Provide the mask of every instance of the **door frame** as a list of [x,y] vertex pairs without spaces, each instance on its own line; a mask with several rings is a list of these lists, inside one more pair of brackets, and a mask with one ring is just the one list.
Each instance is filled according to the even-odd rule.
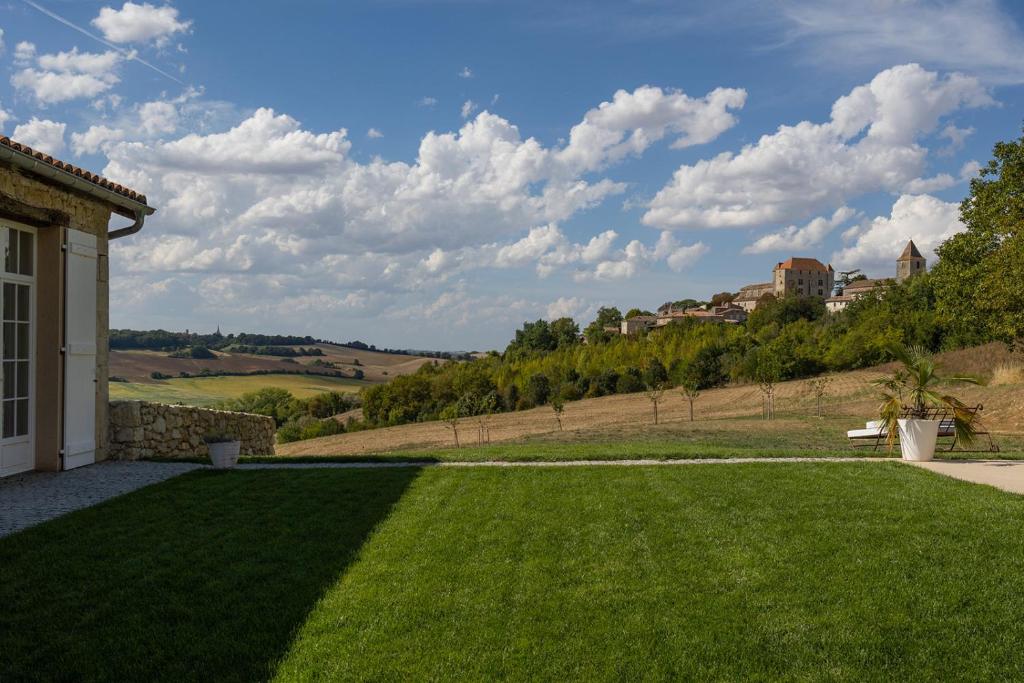
[[[29,286],[29,311],[28,400],[29,411],[27,424],[28,432],[23,436],[3,438],[0,431],[0,454],[7,447],[24,445],[27,450],[27,460],[23,465],[5,470],[0,466],[0,477],[16,474],[35,469],[36,421],[36,372],[38,359],[36,344],[38,300],[37,284],[39,275],[38,271],[39,249],[38,230],[34,227],[0,217],[0,228],[20,230],[32,235],[32,276],[6,272],[5,268],[0,263],[0,313],[3,309],[3,283],[9,283]],[[2,389],[3,373],[2,363],[3,355],[3,336],[0,332],[0,389]],[[3,426],[3,403],[0,399],[0,430]]]

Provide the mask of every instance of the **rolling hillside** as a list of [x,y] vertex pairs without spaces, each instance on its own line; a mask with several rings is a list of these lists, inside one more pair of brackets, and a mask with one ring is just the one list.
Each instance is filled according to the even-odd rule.
[[[166,352],[134,350],[112,350],[110,354],[110,374],[128,381],[110,382],[111,399],[135,399],[205,406],[266,386],[276,386],[287,389],[297,396],[304,397],[328,391],[358,391],[361,387],[388,381],[392,377],[414,372],[425,363],[432,362],[430,358],[385,353],[326,344],[316,344],[324,355],[296,357],[294,363],[282,361],[281,357],[216,351],[217,359],[170,358]],[[245,376],[195,377],[205,369],[214,372],[252,373],[256,372],[275,373]],[[335,368],[320,368],[312,365],[316,360],[333,363]],[[169,380],[156,380],[151,376],[154,371],[170,376]],[[363,373],[362,379],[351,378],[357,370]],[[333,372],[340,372],[347,376],[342,378],[330,376]],[[183,372],[194,376],[187,378],[178,377]]]
[[[644,393],[617,395],[566,403],[560,431],[551,407],[493,415],[486,420],[491,443],[544,439],[565,442],[676,438],[719,444],[731,440],[755,446],[759,443],[783,444],[795,448],[846,448],[845,431],[873,418],[877,409],[877,390],[870,382],[889,368],[885,366],[834,375],[822,420],[815,418],[815,400],[806,379],[781,383],[776,388],[776,421],[766,423],[760,419],[762,397],[757,385],[740,385],[704,391],[695,404],[695,422],[688,421],[688,404],[677,391],[667,391],[659,408],[659,426],[652,425],[652,406]],[[354,455],[392,451],[452,447],[452,432],[443,422],[426,422],[277,445],[278,455]],[[954,393],[970,404],[984,403],[983,420],[992,431],[1000,434],[1004,448],[1024,446],[1024,382],[996,386],[957,385]],[[1008,361],[1009,354],[997,345],[942,354],[946,370],[987,377],[997,365]],[[472,418],[463,420],[459,428],[462,445],[477,444],[478,422]]]

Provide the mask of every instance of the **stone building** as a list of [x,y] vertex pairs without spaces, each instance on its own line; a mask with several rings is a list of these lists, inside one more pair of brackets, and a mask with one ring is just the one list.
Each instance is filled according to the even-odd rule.
[[792,257],[783,262],[779,262],[773,269],[773,277],[774,293],[776,297],[781,298],[785,296],[813,296],[825,298],[831,293],[834,283],[834,271],[831,265],[826,266],[816,259],[811,258]]
[[733,303],[749,313],[754,310],[765,295],[769,294],[777,298],[788,296],[814,296],[825,298],[831,293],[834,283],[834,271],[831,265],[826,266],[816,259],[801,257],[791,257],[785,261],[777,263],[772,272],[772,281],[747,285],[741,288]]
[[827,311],[834,313],[844,310],[852,302],[877,289],[883,290],[892,285],[894,281],[901,282],[915,275],[926,271],[926,260],[921,254],[912,240],[910,240],[897,260],[896,278],[859,279],[837,287],[835,295],[830,297],[825,300]]
[[912,240],[910,240],[897,260],[897,281],[901,282],[919,273],[926,271],[926,260],[921,254]]
[[766,282],[747,285],[741,288],[733,303],[741,308],[748,313],[756,308],[761,298],[767,294],[775,295],[775,287],[774,282]]
[[[0,338],[3,380],[0,401],[0,477],[32,469],[53,470],[70,469],[108,457],[108,241],[133,234],[141,229],[145,217],[153,213],[144,195],[0,136],[0,240],[5,250],[0,282],[3,334]],[[124,227],[110,228],[113,214],[129,219]]]

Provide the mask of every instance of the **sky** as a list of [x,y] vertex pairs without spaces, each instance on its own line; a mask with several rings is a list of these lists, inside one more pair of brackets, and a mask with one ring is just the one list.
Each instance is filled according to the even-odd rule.
[[134,3],[81,0],[5,0],[0,6],[0,129],[6,135],[143,192],[157,210],[139,234],[111,243],[111,327],[296,334],[396,348],[460,350],[502,349],[523,321],[569,315],[584,326],[603,305],[645,309],[770,280],[772,265],[791,256],[807,256],[873,277],[893,276],[896,257],[911,237],[933,264],[935,246],[962,228],[957,207],[997,141],[1019,137],[1024,119],[1024,3],[993,0],[804,0],[684,2],[653,0],[586,2],[443,0]]

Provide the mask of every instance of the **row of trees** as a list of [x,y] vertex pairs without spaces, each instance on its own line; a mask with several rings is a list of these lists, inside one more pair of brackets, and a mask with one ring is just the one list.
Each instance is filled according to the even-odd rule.
[[277,440],[282,443],[342,433],[348,428],[358,428],[358,425],[346,425],[333,417],[358,407],[360,398],[352,394],[337,392],[327,392],[304,399],[296,398],[287,390],[275,387],[267,387],[243,395],[238,398],[222,402],[215,407],[219,409],[265,415],[274,418],[277,425]]

